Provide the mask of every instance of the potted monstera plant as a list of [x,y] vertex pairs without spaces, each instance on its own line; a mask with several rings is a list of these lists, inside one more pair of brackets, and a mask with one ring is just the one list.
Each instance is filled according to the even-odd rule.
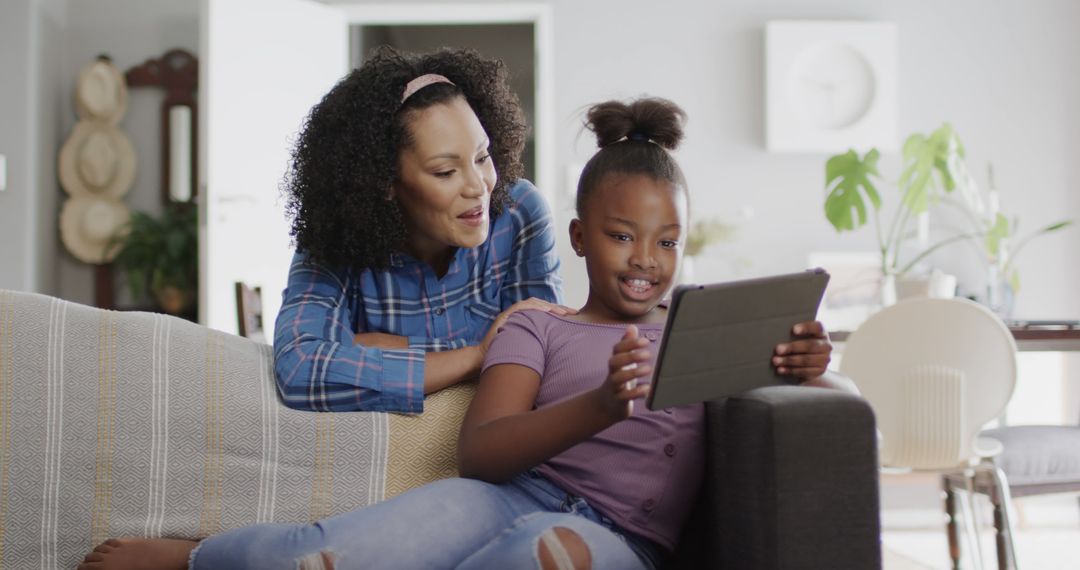
[[[902,149],[903,169],[896,183],[900,200],[887,221],[881,219],[882,196],[878,189],[882,177],[878,169],[879,151],[873,148],[861,156],[853,150],[830,157],[826,164],[826,197],[824,207],[827,219],[840,232],[857,230],[873,219],[884,279],[882,290],[883,303],[888,304],[895,300],[896,279],[906,275],[930,254],[953,243],[968,241],[976,243],[988,268],[988,304],[995,305],[993,289],[1004,284],[1014,292],[1019,286],[1019,275],[1012,262],[1020,249],[1036,236],[1058,230],[1072,224],[1071,219],[1051,224],[1023,237],[1018,236],[1018,219],[1010,219],[998,211],[997,195],[992,186],[986,197],[980,192],[966,166],[964,147],[952,126],[946,123],[927,135],[916,133],[907,138]],[[919,218],[937,204],[955,206],[967,221],[967,228],[945,232],[937,241],[912,248],[909,241],[918,234]]]
[[144,212],[133,212],[129,224],[118,233],[115,239],[120,243],[120,248],[114,260],[115,264],[124,271],[133,299],[141,299],[149,292],[164,312],[176,315],[186,314],[194,304],[197,286],[197,270],[198,250],[196,209],[186,205],[173,205],[166,208],[158,218]]

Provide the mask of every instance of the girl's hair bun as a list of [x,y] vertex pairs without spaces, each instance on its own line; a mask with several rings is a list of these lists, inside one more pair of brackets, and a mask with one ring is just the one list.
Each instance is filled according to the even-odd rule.
[[683,127],[687,114],[676,104],[666,99],[654,97],[637,99],[629,103],[617,101],[609,101],[597,104],[588,109],[585,126],[596,134],[599,148],[604,148],[623,141],[649,141],[669,150],[675,150],[684,137]]

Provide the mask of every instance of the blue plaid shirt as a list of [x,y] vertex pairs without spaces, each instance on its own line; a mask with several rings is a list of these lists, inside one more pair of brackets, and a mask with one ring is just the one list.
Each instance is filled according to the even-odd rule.
[[[288,407],[319,411],[389,411],[415,413],[423,412],[425,352],[455,349],[477,344],[484,337],[495,317],[514,303],[532,297],[561,303],[561,282],[550,211],[536,188],[526,181],[519,181],[510,188],[511,205],[492,222],[488,239],[477,248],[458,248],[446,274],[440,280],[429,265],[402,253],[392,254],[388,270],[332,269],[305,261],[300,251],[294,255],[275,328],[274,348],[275,372],[279,393]],[[380,332],[409,337],[408,349],[382,349],[354,344],[355,333]]]

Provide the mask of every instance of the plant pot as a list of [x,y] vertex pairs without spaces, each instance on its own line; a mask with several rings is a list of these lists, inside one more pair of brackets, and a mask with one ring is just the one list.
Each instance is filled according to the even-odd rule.
[[935,270],[930,276],[919,278],[901,278],[896,281],[896,299],[900,300],[915,297],[950,298],[955,296],[957,277]]
[[188,312],[193,305],[195,298],[194,291],[173,286],[164,286],[154,291],[154,296],[163,311],[171,315],[182,315]]

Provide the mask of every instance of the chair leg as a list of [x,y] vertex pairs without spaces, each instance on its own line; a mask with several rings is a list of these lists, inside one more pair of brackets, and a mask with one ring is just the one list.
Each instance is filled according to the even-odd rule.
[[956,502],[956,495],[949,475],[944,475],[942,478],[946,516],[947,514],[946,526],[951,567],[954,570],[959,570],[960,566],[960,554],[959,539],[957,525]]
[[965,487],[966,501],[961,502],[964,507],[966,523],[966,532],[969,544],[969,553],[973,567],[981,570],[985,567],[981,545],[979,530],[979,521],[976,503],[976,494],[974,480],[975,471],[969,468],[964,470],[962,475]]
[[1017,563],[1015,553],[1015,546],[1012,533],[1011,498],[1007,479],[1001,469],[991,462],[984,462],[977,468],[991,480],[987,488],[988,494],[994,509],[994,520],[997,556],[999,570],[1017,570]]

